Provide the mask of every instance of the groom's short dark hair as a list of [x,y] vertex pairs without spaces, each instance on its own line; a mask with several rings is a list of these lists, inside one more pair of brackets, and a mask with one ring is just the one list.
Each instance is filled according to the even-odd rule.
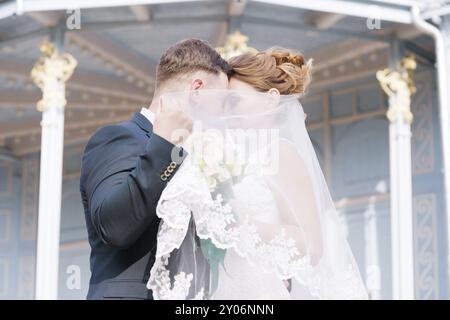
[[230,76],[232,69],[226,60],[222,58],[218,52],[212,48],[209,44],[204,41],[196,39],[187,39],[170,46],[162,56],[157,67],[157,83],[161,84],[166,81],[182,75],[198,71],[205,71],[214,74],[219,74],[220,71]]

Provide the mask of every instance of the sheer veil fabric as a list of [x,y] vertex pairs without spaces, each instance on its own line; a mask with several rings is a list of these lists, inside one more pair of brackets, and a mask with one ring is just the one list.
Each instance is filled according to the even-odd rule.
[[367,294],[356,263],[346,239],[346,232],[335,208],[305,125],[305,115],[297,95],[276,97],[265,93],[218,90],[201,90],[203,91],[171,93],[162,98],[165,103],[178,104],[195,119],[193,132],[184,145],[189,155],[162,193],[157,208],[157,215],[161,220],[157,238],[157,250],[147,287],[152,290],[155,299],[367,299]]

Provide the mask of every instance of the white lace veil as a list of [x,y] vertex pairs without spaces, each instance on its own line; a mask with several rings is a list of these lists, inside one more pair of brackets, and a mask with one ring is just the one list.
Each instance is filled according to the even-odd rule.
[[157,207],[157,216],[161,218],[156,257],[147,286],[156,299],[366,299],[367,295],[357,267],[305,126],[305,115],[297,96],[278,96],[274,94],[223,90],[204,90],[192,92],[172,93],[163,97],[163,104],[177,104],[194,118],[194,131],[184,145],[189,154],[162,194]]

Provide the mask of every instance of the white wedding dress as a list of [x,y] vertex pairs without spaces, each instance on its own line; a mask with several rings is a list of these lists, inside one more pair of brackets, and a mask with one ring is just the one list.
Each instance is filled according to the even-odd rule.
[[[214,299],[225,300],[243,300],[248,299],[252,300],[269,299],[275,300],[280,299],[287,300],[291,298],[287,288],[283,281],[273,274],[265,272],[258,265],[252,264],[247,260],[238,255],[234,249],[229,249],[226,253],[224,260],[224,265],[220,267],[218,290],[214,294]],[[235,186],[235,196],[232,202],[233,210],[240,216],[248,215],[254,219],[264,223],[273,224],[280,224],[277,207],[273,195],[268,187],[261,178],[259,179],[255,176],[248,176]]]

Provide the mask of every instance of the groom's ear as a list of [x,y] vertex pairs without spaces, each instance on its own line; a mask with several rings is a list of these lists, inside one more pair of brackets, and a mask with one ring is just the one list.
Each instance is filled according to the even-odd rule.
[[204,83],[203,80],[196,78],[198,79],[194,79],[191,83],[190,91],[191,90],[198,90],[203,88],[204,87]]

